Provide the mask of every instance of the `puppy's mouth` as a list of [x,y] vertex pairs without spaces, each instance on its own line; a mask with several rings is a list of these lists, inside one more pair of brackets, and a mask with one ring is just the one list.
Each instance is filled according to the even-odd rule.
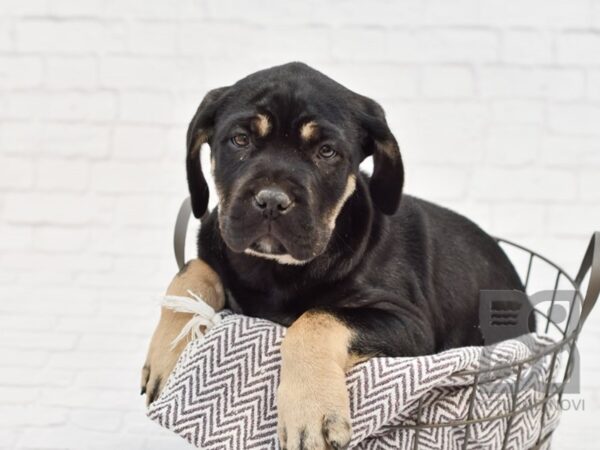
[[278,262],[279,264],[292,265],[302,265],[307,263],[312,258],[304,259],[296,259],[286,247],[276,238],[271,235],[265,235],[254,242],[244,250],[244,253],[258,257]]
[[267,255],[281,255],[289,253],[285,247],[281,242],[271,235],[266,235],[261,237],[251,244],[249,247],[250,250]]
[[[328,239],[321,235],[321,231],[309,223],[302,222],[300,217],[294,220],[284,217],[274,221],[266,221],[261,217],[242,215],[238,217],[219,208],[219,226],[222,238],[229,249],[236,253],[242,253],[275,261],[281,264],[299,265],[304,264],[318,256],[325,250]],[[282,222],[282,218],[289,219]]]

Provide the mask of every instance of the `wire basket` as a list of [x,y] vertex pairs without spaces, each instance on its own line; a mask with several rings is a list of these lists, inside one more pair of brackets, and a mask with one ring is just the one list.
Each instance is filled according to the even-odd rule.
[[[432,435],[432,431],[441,429],[462,430],[458,449],[479,449],[485,446],[478,444],[476,434],[469,430],[474,426],[502,421],[502,446],[495,442],[484,447],[503,450],[510,448],[547,449],[558,422],[559,405],[565,392],[577,392],[578,384],[574,382],[573,373],[579,362],[575,346],[580,332],[600,293],[600,232],[595,232],[592,237],[576,277],[572,278],[565,270],[547,258],[523,246],[504,239],[496,239],[513,263],[523,281],[526,293],[534,305],[533,313],[536,317],[537,331],[552,338],[551,344],[525,358],[506,364],[485,365],[476,370],[459,374],[469,382],[464,385],[470,389],[468,401],[468,412],[465,418],[460,420],[451,419],[429,423],[423,417],[423,397],[416,406],[414,423],[394,425],[394,429],[405,430],[412,438],[412,450],[430,446],[421,444],[419,437],[420,433]],[[483,386],[504,381],[511,391],[505,393],[510,406],[498,414],[487,414],[481,417],[475,417],[477,395]],[[509,441],[517,417],[533,410],[539,411],[539,432],[533,445],[516,446]],[[188,197],[182,204],[177,218],[173,243],[177,264],[181,269],[185,260],[185,245],[188,222],[191,212],[191,203]],[[544,365],[543,378],[537,380],[541,389],[540,398],[524,406],[520,405],[518,399],[527,387],[527,377],[531,368]],[[542,301],[533,301],[538,293],[546,293]],[[549,404],[556,413],[549,422]],[[582,294],[584,285],[587,285],[586,294]]]
[[[579,364],[575,346],[580,332],[600,293],[600,232],[595,232],[592,238],[577,275],[574,279],[556,264],[538,253],[504,239],[496,239],[512,261],[524,282],[525,290],[534,305],[537,327],[537,331],[554,337],[556,343],[531,357],[508,364],[497,365],[466,373],[472,381],[467,418],[463,420],[454,420],[426,423],[422,420],[421,401],[417,406],[415,425],[399,425],[398,428],[410,430],[414,433],[413,450],[420,449],[419,433],[447,427],[465,429],[461,448],[478,448],[478,444],[470,432],[472,425],[491,424],[495,421],[503,421],[502,427],[504,431],[502,449],[508,448],[509,438],[515,417],[536,408],[540,411],[539,436],[531,449],[548,448],[556,426],[548,426],[548,404],[558,411],[564,393],[569,391],[568,387],[575,382],[573,378],[574,370]],[[511,376],[510,410],[501,414],[478,417],[473,416],[476,395],[486,382],[492,380],[496,383]],[[543,359],[550,362],[543,378],[543,390],[539,399],[525,406],[519,406],[517,399],[524,384],[520,378],[527,369],[543,363]],[[582,287],[587,278],[587,293],[582,295]],[[532,300],[537,296],[537,301]]]

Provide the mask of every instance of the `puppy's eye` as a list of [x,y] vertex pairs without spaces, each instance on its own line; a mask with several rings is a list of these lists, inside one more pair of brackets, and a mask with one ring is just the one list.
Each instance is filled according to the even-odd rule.
[[250,141],[248,135],[244,134],[237,134],[231,139],[232,143],[238,147],[245,147],[249,145]]
[[331,146],[327,145],[323,145],[319,150],[319,155],[321,158],[328,159],[332,158],[337,155],[337,153]]

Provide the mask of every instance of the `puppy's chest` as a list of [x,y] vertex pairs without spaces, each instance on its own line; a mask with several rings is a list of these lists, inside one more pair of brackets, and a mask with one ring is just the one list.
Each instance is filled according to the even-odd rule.
[[228,307],[238,313],[270,320],[285,326],[289,326],[294,321],[303,313],[312,307],[316,295],[310,290],[293,289],[293,286],[283,286],[265,281],[261,286],[249,286],[238,282],[226,283]]

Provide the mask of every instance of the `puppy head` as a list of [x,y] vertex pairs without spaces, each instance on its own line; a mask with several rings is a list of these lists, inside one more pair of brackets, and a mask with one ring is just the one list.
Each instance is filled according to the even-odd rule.
[[190,124],[187,137],[187,174],[194,215],[199,218],[205,213],[208,201],[208,188],[201,171],[199,153],[203,142],[210,145],[213,174],[219,197],[219,225],[223,239],[230,249],[276,260],[281,263],[299,264],[309,261],[325,251],[342,208],[355,189],[361,160],[372,155],[374,159],[374,171],[370,183],[370,193],[374,206],[386,214],[393,214],[399,205],[403,182],[403,167],[398,145],[387,125],[382,108],[372,100],[354,93],[317,71],[301,63],[291,63],[254,73],[231,86],[213,90],[206,95]]

